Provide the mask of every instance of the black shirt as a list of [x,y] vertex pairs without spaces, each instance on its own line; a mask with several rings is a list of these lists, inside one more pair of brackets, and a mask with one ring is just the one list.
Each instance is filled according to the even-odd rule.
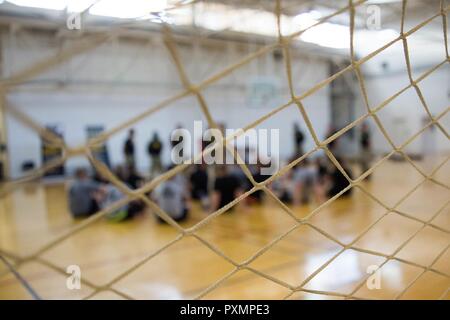
[[124,152],[127,155],[133,155],[134,153],[134,143],[132,139],[128,138],[125,143]]
[[318,175],[320,179],[324,179],[326,176],[328,172],[327,168],[326,166],[322,164],[318,164]]
[[239,187],[239,180],[235,177],[231,175],[227,175],[229,176],[220,177],[216,179],[215,183],[214,190],[219,192],[220,194],[220,202],[219,206],[220,208],[226,205],[231,202],[235,199],[235,193]]
[[194,199],[198,199],[202,196],[204,196],[207,194],[208,176],[206,171],[204,170],[197,170],[191,174],[190,180],[192,187],[192,196]]
[[[347,187],[350,183],[349,182],[343,174],[336,168],[331,174],[332,186],[329,192],[328,196],[331,197],[335,196],[337,194]],[[352,175],[351,170],[350,172],[349,168],[343,167],[343,168],[347,174],[351,177]],[[351,194],[352,189],[350,189],[345,192],[344,192],[342,196],[346,196]]]
[[363,132],[361,135],[360,143],[362,148],[368,150],[370,146],[370,134],[367,132]]
[[153,156],[156,156],[160,154],[162,149],[162,145],[160,141],[158,140],[154,140],[152,141],[151,141],[148,147],[148,153]]
[[302,144],[304,140],[304,136],[302,132],[303,131],[297,130],[296,129],[295,136],[295,140],[297,145],[301,145]]
[[[253,178],[255,182],[260,183],[265,181],[268,177],[268,176],[261,174],[261,168],[258,168],[252,175]],[[261,200],[264,193],[264,191],[262,190],[257,190],[252,193],[251,196],[259,201]],[[254,187],[253,186],[251,183],[251,181],[249,181],[250,188]]]

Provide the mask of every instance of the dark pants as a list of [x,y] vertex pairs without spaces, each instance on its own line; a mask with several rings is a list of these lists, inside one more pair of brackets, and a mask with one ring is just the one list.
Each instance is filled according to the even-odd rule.
[[[176,218],[172,218],[173,220],[177,222],[181,222],[187,219],[188,214],[188,210],[186,207],[183,211],[183,213],[180,217]],[[157,216],[157,219],[158,223],[164,224],[167,222],[160,217],[161,216]]]
[[194,188],[191,193],[192,198],[197,200],[201,200],[206,197],[207,197],[207,188]]
[[75,219],[82,218],[86,218],[100,211],[100,209],[95,199],[91,199],[91,203],[89,208],[87,212],[83,213],[74,214],[72,213],[73,218],[77,218]]
[[129,203],[128,208],[128,218],[130,218],[137,215],[143,211],[145,207],[144,203],[141,201],[133,201]]

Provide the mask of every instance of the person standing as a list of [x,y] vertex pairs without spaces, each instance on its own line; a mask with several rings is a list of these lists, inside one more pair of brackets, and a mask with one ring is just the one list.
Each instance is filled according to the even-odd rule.
[[126,164],[129,167],[135,167],[135,153],[134,134],[135,134],[134,129],[130,129],[128,132],[128,136],[124,146],[124,153]]
[[158,173],[162,172],[162,163],[161,158],[162,146],[163,148],[162,143],[157,132],[155,132],[148,146],[148,153],[151,160],[150,174],[152,178],[153,177]]
[[294,123],[294,131],[295,151],[295,156],[298,157],[302,156],[304,152],[303,147],[304,139],[304,135],[302,131],[297,123]]

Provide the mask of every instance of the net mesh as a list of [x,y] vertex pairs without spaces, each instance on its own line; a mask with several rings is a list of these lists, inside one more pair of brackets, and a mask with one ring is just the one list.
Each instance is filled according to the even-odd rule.
[[[82,283],[94,289],[85,299],[91,298],[100,292],[109,290],[126,299],[134,298],[112,286],[184,238],[193,237],[210,250],[234,266],[231,271],[198,294],[197,299],[204,297],[241,270],[246,270],[290,290],[287,299],[299,291],[329,296],[358,299],[357,292],[363,286],[370,275],[365,276],[349,293],[332,292],[305,288],[307,284],[348,249],[384,258],[379,268],[393,260],[422,269],[395,298],[401,298],[427,271],[449,279],[449,275],[434,268],[435,263],[448,251],[449,243],[427,266],[395,256],[426,227],[434,228],[448,235],[449,231],[431,222],[448,206],[448,201],[426,221],[399,210],[399,206],[412,194],[427,182],[431,181],[449,190],[448,186],[432,176],[447,163],[448,157],[427,175],[404,151],[405,147],[431,126],[435,126],[448,138],[448,133],[439,121],[449,112],[449,107],[436,117],[432,114],[419,86],[421,82],[443,65],[450,62],[447,39],[447,13],[449,9],[444,0],[440,2],[440,11],[409,30],[404,30],[407,1],[402,1],[401,28],[398,37],[363,58],[357,59],[354,50],[355,9],[367,1],[349,1],[348,5],[307,28],[289,35],[283,35],[281,19],[282,0],[277,0],[274,9],[277,17],[278,41],[244,57],[227,68],[197,84],[191,83],[185,71],[169,26],[163,26],[164,42],[178,71],[184,90],[114,128],[88,141],[86,145],[75,148],[68,147],[63,140],[15,108],[7,109],[51,145],[64,149],[63,156],[46,164],[21,179],[4,184],[2,190],[3,196],[24,183],[38,178],[51,169],[59,166],[71,157],[85,155],[99,173],[122,191],[126,197],[71,228],[27,256],[1,250],[2,260],[10,272],[17,276],[33,297],[39,297],[21,276],[18,267],[33,260],[66,276],[66,271],[43,257],[45,253],[70,237],[92,225],[106,215],[133,200],[140,199],[161,218],[178,231],[178,235],[164,246],[151,253],[130,268],[116,276],[105,285],[99,286],[86,279],[81,279]],[[252,184],[252,188],[190,228],[183,228],[146,195],[161,183],[186,169],[190,164],[181,164],[154,179],[137,190],[130,189],[93,155],[93,149],[118,132],[161,110],[177,100],[190,95],[195,97],[210,127],[218,128],[202,92],[205,88],[239,68],[273,49],[281,49],[284,54],[285,71],[289,85],[290,101],[276,108],[257,120],[247,125],[242,132],[229,136],[205,149],[202,154],[196,155],[197,159],[210,152],[220,145],[230,148],[229,143],[238,136],[292,105],[297,107],[315,143],[313,149],[282,168],[263,182],[256,182],[243,161],[237,161]],[[198,230],[253,193],[261,190],[277,203],[286,214],[296,221],[292,227],[265,245],[243,262],[236,262],[216,246],[198,234]],[[303,93],[294,92],[290,50],[292,40],[309,30],[344,12],[350,12],[350,42],[351,63],[347,66]],[[301,219],[268,188],[269,184],[318,150],[323,150],[331,161],[349,182],[348,186]],[[324,263],[299,284],[294,286],[250,266],[251,263],[302,226],[309,226],[340,247],[337,253]],[[355,71],[367,113],[321,142],[302,102],[302,101],[350,70]],[[384,208],[385,212],[369,225],[351,242],[345,243],[310,222],[321,209],[328,206],[351,188],[357,188]],[[373,119],[377,126],[393,149],[357,179],[352,179],[330,150],[328,144],[369,118]],[[361,72],[361,65],[397,42],[402,43],[410,83],[374,108],[370,106],[364,78]],[[421,181],[392,206],[386,204],[371,193],[361,182],[390,157],[398,153],[420,173]],[[397,97],[413,87],[429,118],[429,122],[400,146],[394,144],[377,113]],[[413,77],[407,38],[440,16],[442,20],[446,59],[416,78]],[[360,248],[354,245],[386,216],[393,213],[420,223],[421,227],[410,236],[390,255],[380,252]],[[47,68],[48,64],[44,63],[34,67],[25,74],[21,74],[2,83],[3,89],[21,82],[25,77],[34,76]],[[78,47],[80,53],[93,45],[87,42]],[[106,41],[110,36],[96,36],[96,41]],[[71,57],[62,53],[59,57],[60,62]],[[445,298],[448,293],[448,288],[440,298]]]

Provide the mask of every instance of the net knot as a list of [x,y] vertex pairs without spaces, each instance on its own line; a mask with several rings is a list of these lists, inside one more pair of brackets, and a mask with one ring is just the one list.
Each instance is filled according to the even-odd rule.
[[194,230],[195,229],[190,228],[188,229],[186,229],[180,230],[180,232],[183,236],[190,237],[188,236],[193,236],[195,235]]
[[84,155],[87,153],[87,149],[86,146],[78,146],[80,147],[68,148],[66,150],[66,154],[70,157],[76,156],[79,155]]
[[199,92],[199,90],[198,86],[193,84],[189,84],[187,87],[188,91],[193,93],[195,94]]

